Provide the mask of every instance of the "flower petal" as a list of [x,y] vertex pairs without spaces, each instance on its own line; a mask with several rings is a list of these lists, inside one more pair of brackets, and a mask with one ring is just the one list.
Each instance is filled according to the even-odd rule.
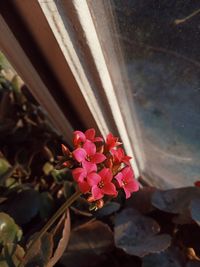
[[94,140],[94,142],[102,142],[103,140],[103,138],[101,137],[95,137]]
[[96,200],[101,199],[103,196],[101,189],[97,186],[93,186],[91,191],[92,193],[93,198]]
[[72,173],[74,180],[78,182],[79,181],[83,181],[84,177],[86,177],[86,173],[87,174],[85,170],[82,168],[77,168],[73,170],[72,169]]
[[122,160],[122,163],[123,161],[126,165],[130,165],[130,162],[129,161],[133,158],[129,156],[124,156]]
[[111,133],[109,133],[106,138],[106,144],[108,148],[108,150],[112,150],[111,149],[118,146],[122,144],[121,142],[118,142],[118,138],[113,136],[113,134]]
[[73,144],[76,146],[80,144],[80,143],[84,143],[86,140],[85,134],[83,132],[79,131],[74,131]]
[[108,168],[104,168],[97,174],[99,174],[104,182],[104,183],[108,183],[111,182],[111,181],[113,177],[111,170]]
[[122,178],[123,180],[123,175],[120,171],[115,177],[115,178],[118,182],[119,186],[122,187],[123,185]]
[[73,155],[75,159],[79,162],[80,162],[84,161],[87,155],[86,151],[82,148],[78,148],[72,152]]
[[90,173],[89,175],[88,173],[87,180],[89,185],[92,186],[99,185],[97,184],[101,181],[101,177],[96,173]]
[[131,194],[129,190],[125,187],[123,188],[126,196],[126,199],[130,198]]
[[101,153],[98,153],[94,154],[91,158],[91,162],[98,164],[99,163],[103,162],[106,158],[107,157],[103,154]]
[[85,132],[86,139],[87,139],[93,142],[93,141],[95,137],[95,129],[93,128],[89,129]]
[[90,187],[88,183],[85,181],[78,183],[79,188],[82,193],[86,193],[90,191]]
[[134,177],[134,174],[132,168],[129,166],[125,167],[122,171],[123,177],[124,175],[124,180],[127,181],[128,181]]
[[87,153],[88,156],[91,156],[95,154],[96,152],[96,147],[94,143],[88,140],[87,139],[83,146],[83,148]]
[[88,174],[92,172],[96,172],[97,171],[97,167],[96,164],[86,161],[83,161],[82,164],[83,168],[85,169]]
[[101,189],[104,194],[116,196],[117,194],[116,188],[114,184],[112,183],[106,183],[102,189]]
[[124,187],[132,193],[133,192],[135,192],[139,190],[139,185],[137,181],[136,180],[132,180],[132,181],[128,183],[128,184]]

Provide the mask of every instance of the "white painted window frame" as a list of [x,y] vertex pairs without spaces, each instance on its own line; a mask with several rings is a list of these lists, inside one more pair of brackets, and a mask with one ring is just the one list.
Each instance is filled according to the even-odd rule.
[[[89,6],[89,1],[83,0],[72,0],[68,1],[64,0],[37,0],[37,4],[41,9],[56,40],[65,60],[69,66],[74,77],[77,83],[83,98],[87,104],[92,115],[101,133],[104,137],[111,131],[119,135],[124,145],[127,154],[133,156],[132,164],[137,178],[140,176],[137,158],[140,158],[140,169],[143,164],[141,151],[138,136],[136,138],[137,125],[133,123],[133,119],[130,104],[128,101],[129,96],[127,89],[124,84],[121,74],[121,69],[118,64],[117,57],[114,53],[112,55],[115,66],[115,74],[117,77],[117,87],[115,80],[109,69],[110,67],[106,59],[103,47],[99,39],[98,33]],[[24,69],[17,60],[14,51],[11,58],[12,64],[14,59],[14,66],[24,79],[24,80],[31,89],[36,98],[40,100],[40,103],[44,102],[44,94],[46,99],[45,108],[50,115],[52,121],[56,121],[55,125],[70,141],[70,136],[73,130],[70,124],[64,116],[54,100],[48,91],[29,60],[13,35],[10,31],[2,17],[1,16],[2,29],[6,30],[11,41],[10,45],[14,45],[26,64],[27,70],[24,75]],[[31,84],[28,78],[30,72],[33,77]],[[108,40],[108,46],[113,47],[112,40]],[[89,58],[91,59],[93,69],[87,67],[90,65]],[[71,6],[73,12],[69,13],[68,7]],[[85,48],[79,49],[81,42]],[[16,0],[16,4],[20,4],[20,0]],[[77,35],[77,31],[81,31],[81,35]],[[72,95],[71,93],[72,101],[76,102]],[[79,26],[77,30],[76,25],[76,21]],[[40,93],[36,88],[40,87]],[[90,53],[84,55],[85,51]],[[5,49],[7,44],[3,44]],[[6,50],[12,50],[10,47]],[[82,39],[78,40],[77,36]],[[26,12],[22,15],[26,16]],[[47,103],[51,103],[51,109],[49,104]],[[81,102],[76,104],[81,105]],[[29,2],[36,0],[29,0]]]

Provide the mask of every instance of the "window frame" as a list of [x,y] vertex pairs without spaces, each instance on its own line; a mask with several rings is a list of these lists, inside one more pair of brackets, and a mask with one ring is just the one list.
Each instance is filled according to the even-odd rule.
[[[91,1],[81,0],[66,1],[40,0],[36,1],[32,0],[26,1],[22,4],[21,0],[16,0],[14,4],[17,11],[32,34],[45,58],[50,65],[61,84],[65,93],[77,112],[86,128],[97,127],[104,137],[111,131],[122,139],[126,151],[128,155],[134,155],[132,163],[137,179],[140,175],[138,162],[136,158],[142,158],[139,141],[136,136],[137,126],[132,124],[132,117],[128,100],[127,87],[122,81],[121,72],[118,66],[118,62],[115,49],[112,52],[113,44],[111,37],[108,41],[112,54],[115,59],[115,78],[111,74],[109,60],[100,41],[96,27],[94,18],[89,7]],[[24,67],[18,62],[19,57],[15,55],[16,49],[11,55],[10,51],[11,47],[6,50],[4,43],[4,50],[18,72],[30,88],[35,96],[48,112],[55,125],[66,137],[69,140],[73,127],[59,108],[45,85],[40,81],[38,85],[41,90],[36,90],[36,81],[40,78],[36,70],[26,54],[20,46],[15,37],[13,43],[24,57],[23,61],[27,62],[28,67],[34,74],[34,78],[29,82],[28,71],[25,72]],[[57,52],[56,67],[53,68],[54,62],[50,54],[49,45],[53,45]],[[68,73],[70,83],[63,79],[63,73]],[[65,68],[59,74],[59,59]],[[53,111],[48,106],[54,101]],[[33,16],[36,11],[38,15],[34,20]],[[38,31],[42,24],[41,32]],[[106,37],[109,32],[104,32]],[[48,41],[46,37],[51,37]],[[11,31],[9,34],[14,35]]]

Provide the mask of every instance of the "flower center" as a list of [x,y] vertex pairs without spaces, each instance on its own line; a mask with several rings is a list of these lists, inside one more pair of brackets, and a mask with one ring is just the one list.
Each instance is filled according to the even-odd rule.
[[127,184],[128,183],[124,180],[122,180],[122,186],[126,186]]
[[91,161],[91,159],[89,155],[87,155],[86,158],[87,161]]
[[104,183],[105,182],[101,181],[98,183],[98,186],[101,190],[104,186]]

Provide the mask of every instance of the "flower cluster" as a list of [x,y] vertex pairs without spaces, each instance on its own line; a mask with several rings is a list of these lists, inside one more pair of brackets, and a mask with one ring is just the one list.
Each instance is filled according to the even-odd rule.
[[74,179],[77,183],[80,190],[83,194],[87,194],[89,202],[99,202],[99,206],[102,206],[104,196],[116,197],[119,189],[123,189],[127,198],[129,198],[132,192],[138,191],[139,187],[138,183],[134,177],[134,173],[130,165],[130,161],[131,157],[127,156],[121,147],[122,143],[119,142],[117,137],[114,137],[111,133],[107,135],[105,142],[102,137],[96,137],[95,130],[93,129],[89,129],[84,133],[80,131],[75,131],[73,139],[74,150],[70,151],[66,146],[62,145],[62,150],[66,159],[63,165],[72,168],[72,174]]

